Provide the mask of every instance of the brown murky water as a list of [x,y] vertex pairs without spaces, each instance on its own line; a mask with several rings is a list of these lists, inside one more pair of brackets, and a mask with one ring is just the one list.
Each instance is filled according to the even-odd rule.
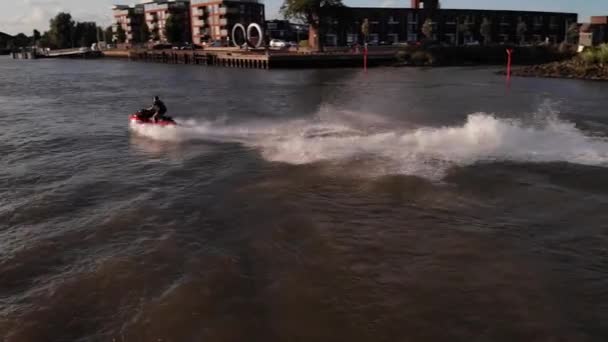
[[[373,69],[366,75],[357,70],[257,71],[130,63],[121,61],[0,61],[0,341],[605,341],[608,337],[608,135],[607,83],[517,78],[508,92],[502,79],[486,69]],[[127,114],[148,104],[154,94],[163,97],[180,126],[167,129],[128,127]]]

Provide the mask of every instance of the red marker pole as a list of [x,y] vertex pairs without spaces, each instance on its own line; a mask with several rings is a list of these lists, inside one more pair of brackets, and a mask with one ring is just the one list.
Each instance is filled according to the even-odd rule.
[[506,50],[508,58],[507,59],[507,80],[510,80],[511,76],[511,72],[512,58],[513,49],[510,48]]

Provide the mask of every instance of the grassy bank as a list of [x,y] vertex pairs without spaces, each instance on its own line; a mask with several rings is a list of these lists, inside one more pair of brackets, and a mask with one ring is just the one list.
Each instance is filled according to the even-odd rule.
[[505,65],[507,57],[506,49],[510,48],[514,49],[513,58],[514,65],[529,65],[546,63],[565,60],[570,58],[574,55],[574,51],[570,47],[548,46],[535,46],[523,47],[515,46],[498,45],[494,46],[467,46],[457,47],[449,46],[407,47],[399,51],[397,55],[398,65],[403,66],[451,66],[474,65]]
[[582,53],[565,61],[536,65],[516,69],[512,72],[514,76],[533,77],[566,78],[570,78],[596,80],[608,80],[608,44],[604,44],[599,47],[588,49]]

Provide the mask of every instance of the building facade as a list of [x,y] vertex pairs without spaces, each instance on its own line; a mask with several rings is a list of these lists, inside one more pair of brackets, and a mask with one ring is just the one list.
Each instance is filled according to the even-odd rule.
[[287,20],[267,20],[265,26],[265,32],[267,36],[271,39],[280,39],[286,41],[295,42],[299,42],[308,39],[308,25],[305,25],[292,23]]
[[[369,44],[374,44],[406,42],[418,42],[426,40],[452,45],[495,43],[538,43],[547,41],[557,43],[565,41],[569,25],[577,22],[578,15],[573,13],[532,12],[528,11],[471,10],[463,9],[440,9],[437,1],[428,0],[425,8],[361,8],[345,7],[337,11],[332,24],[325,29],[324,44],[328,46],[340,46],[364,43],[361,31],[361,25],[366,18],[369,22]],[[423,33],[423,25],[429,20],[431,37],[426,37]],[[414,1],[413,5],[423,7],[423,1]]]
[[605,43],[608,43],[608,16],[592,16],[590,22],[591,23],[585,23],[581,25],[579,40],[579,44],[585,46],[594,46]]
[[131,6],[125,5],[116,5],[112,7],[113,15],[113,24],[112,26],[114,37],[105,37],[113,41],[117,39],[118,26],[122,27],[126,35],[125,43],[130,44],[142,42],[142,38],[141,33],[142,27],[145,23],[144,16],[144,6],[142,5]]
[[182,35],[182,42],[186,42],[190,40],[191,35],[190,32],[191,28],[190,21],[190,1],[186,0],[168,0],[164,1],[156,1],[143,4],[145,16],[145,21],[149,29],[152,41],[157,42],[167,42],[168,40],[165,33],[167,19],[171,16],[179,16],[183,22],[184,29]]
[[205,42],[214,42],[219,41],[225,44],[229,44],[231,40],[232,32],[235,25],[240,24],[246,27],[250,24],[255,23],[263,27],[265,20],[265,7],[261,0],[191,0],[191,20],[192,42],[196,44],[201,44]]

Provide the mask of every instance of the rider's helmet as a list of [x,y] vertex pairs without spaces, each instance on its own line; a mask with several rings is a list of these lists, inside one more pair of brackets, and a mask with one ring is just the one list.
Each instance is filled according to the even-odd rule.
[[154,101],[159,101],[160,100],[159,96],[154,96]]

